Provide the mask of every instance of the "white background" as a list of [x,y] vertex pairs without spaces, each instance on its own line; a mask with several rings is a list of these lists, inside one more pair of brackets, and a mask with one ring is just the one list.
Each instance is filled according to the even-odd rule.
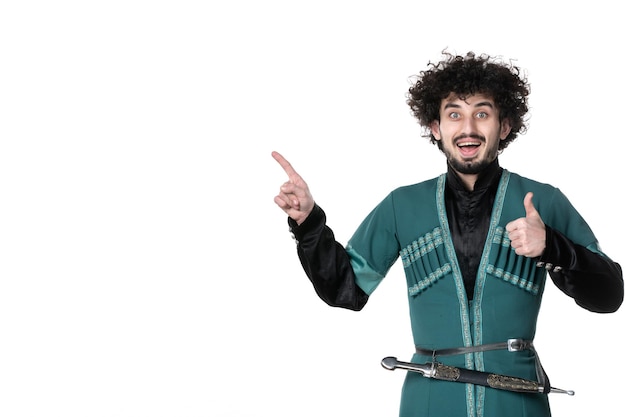
[[[435,177],[445,169],[445,159],[421,134],[404,101],[410,77],[441,57],[441,50],[497,54],[527,69],[532,88],[530,129],[501,155],[502,167],[561,188],[592,226],[605,252],[620,263],[626,262],[623,250],[623,102],[626,95],[621,64],[624,28],[617,2],[569,3],[563,9],[547,2],[289,1],[66,1],[5,1],[0,8],[0,417],[92,417],[395,416],[404,373],[385,371],[379,364],[384,355],[409,359],[412,349],[403,273],[398,263],[361,313],[331,308],[318,299],[300,267],[284,216],[272,200],[286,177],[269,153],[280,150],[306,179],[340,242],[345,243],[367,212],[393,188]],[[555,386],[576,390],[576,396],[550,395],[554,416],[623,416],[621,383],[614,378],[625,373],[622,351],[625,309],[609,316],[584,312],[550,283],[547,287],[535,344]]]

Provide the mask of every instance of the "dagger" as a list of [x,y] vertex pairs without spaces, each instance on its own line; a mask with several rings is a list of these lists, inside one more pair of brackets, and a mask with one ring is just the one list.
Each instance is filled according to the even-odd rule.
[[439,380],[464,383],[469,383],[509,391],[528,393],[547,393],[551,392],[560,393],[564,393],[571,396],[574,395],[574,391],[561,389],[552,387],[543,387],[538,382],[521,378],[455,367],[446,365],[436,362],[421,364],[399,361],[394,357],[386,357],[381,361],[381,365],[387,370],[403,369],[408,371],[420,373],[422,376]]

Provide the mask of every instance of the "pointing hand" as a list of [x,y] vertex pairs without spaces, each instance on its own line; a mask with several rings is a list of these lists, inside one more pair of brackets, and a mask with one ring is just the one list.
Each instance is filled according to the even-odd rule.
[[311,212],[315,203],[313,198],[306,183],[287,160],[283,156],[277,152],[272,152],[272,156],[281,166],[289,178],[280,188],[279,194],[274,198],[274,202],[290,217],[299,225],[306,219]]

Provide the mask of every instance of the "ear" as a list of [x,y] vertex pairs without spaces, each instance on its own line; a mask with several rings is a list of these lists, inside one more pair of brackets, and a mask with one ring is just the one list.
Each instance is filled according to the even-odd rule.
[[506,118],[502,120],[500,130],[500,139],[503,140],[508,136],[511,131],[511,126],[510,122],[508,118]]
[[436,140],[441,140],[440,127],[439,122],[438,120],[434,120],[434,121],[430,123],[429,127],[432,134]]

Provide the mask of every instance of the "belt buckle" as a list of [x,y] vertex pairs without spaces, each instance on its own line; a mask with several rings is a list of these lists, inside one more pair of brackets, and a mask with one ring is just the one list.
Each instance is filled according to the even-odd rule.
[[514,339],[508,339],[507,342],[507,347],[508,351],[512,352],[516,352],[520,351],[525,350],[526,346],[526,345],[523,339],[516,338]]

